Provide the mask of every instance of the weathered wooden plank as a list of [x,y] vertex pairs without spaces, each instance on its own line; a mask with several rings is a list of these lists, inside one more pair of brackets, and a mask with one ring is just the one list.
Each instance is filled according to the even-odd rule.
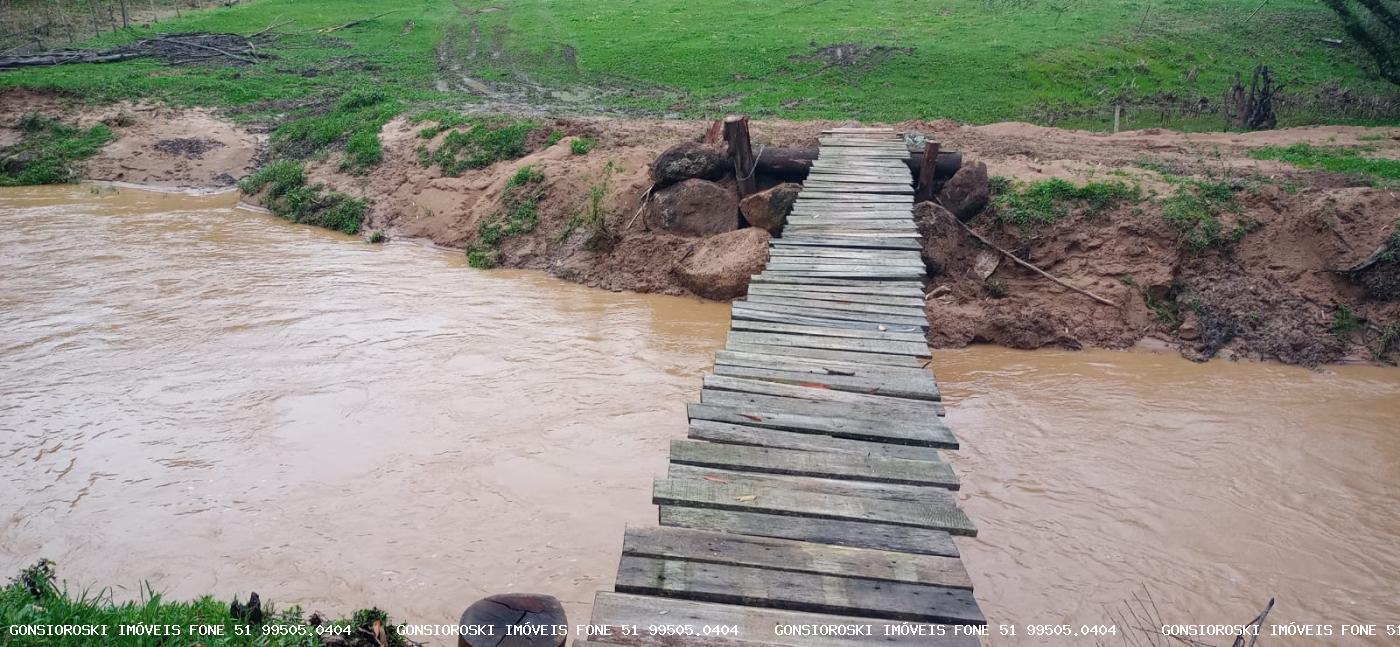
[[958,558],[907,554],[775,538],[757,537],[678,527],[649,527],[627,526],[624,536],[623,554],[661,559],[672,559],[881,581],[931,585],[970,590],[974,587],[970,577]]
[[822,190],[813,189],[801,191],[800,198],[805,201],[822,202],[830,204],[852,203],[861,204],[892,204],[913,205],[912,195],[905,195],[874,193],[855,194],[844,191]]
[[895,405],[844,402],[828,399],[803,398],[797,395],[772,395],[755,391],[722,390],[707,388],[701,390],[701,403],[745,409],[792,413],[810,416],[830,416],[879,421],[900,421],[910,423],[916,427],[926,425],[944,412],[943,404],[937,402],[891,399],[903,404]]
[[806,286],[836,286],[893,289],[905,290],[922,294],[924,283],[923,279],[912,279],[902,280],[894,279],[875,283],[863,281],[832,279],[808,280],[777,279],[773,280],[761,280],[760,275],[754,275],[756,283],[794,284]]
[[917,233],[917,229],[912,221],[897,219],[883,219],[819,217],[790,216],[786,225],[794,230],[837,229],[868,230],[891,230]]
[[903,257],[865,257],[855,258],[835,256],[815,255],[804,255],[801,249],[795,253],[771,254],[769,259],[771,263],[791,264],[824,264],[847,265],[876,265],[889,267],[924,268],[923,260],[911,251],[905,252],[910,255]]
[[[922,333],[859,330],[785,324],[766,322],[743,322],[735,321],[733,330],[770,333],[860,339],[915,342],[916,343],[927,343]],[[735,302],[735,306],[747,305],[747,302]]]
[[818,200],[804,201],[799,197],[794,204],[794,210],[845,211],[878,211],[906,213],[912,219],[912,204],[893,203],[881,201],[867,201],[853,198],[844,202],[835,202],[828,200]]
[[866,313],[893,314],[914,317],[925,317],[922,303],[915,305],[897,305],[816,299],[808,299],[792,296],[763,294],[750,294],[746,300],[740,303],[770,303],[780,305],[819,308]]
[[711,375],[702,377],[704,384],[701,394],[701,402],[732,406],[748,403],[758,406],[769,402],[768,397],[786,398],[797,402],[784,403],[792,410],[806,405],[813,413],[830,412],[833,408],[815,409],[812,404],[836,404],[849,407],[849,416],[878,419],[882,416],[899,416],[903,419],[917,421],[935,418],[942,406],[940,402],[863,394],[757,380]]
[[700,480],[739,486],[772,487],[821,495],[831,495],[894,501],[931,503],[940,505],[957,504],[951,491],[944,488],[821,478],[739,471],[674,463],[668,466],[668,477],[674,479]]
[[[909,333],[922,333],[928,326],[927,318],[922,316],[856,312],[826,308],[790,306],[768,303],[736,301],[732,304],[731,315],[736,327],[738,321],[770,321],[776,319],[792,318],[792,322],[784,320],[775,323],[799,324],[796,318],[821,319],[826,321],[813,323],[810,328],[841,328],[882,332],[880,326],[885,326],[885,331]],[[873,326],[860,326],[835,324],[831,321],[845,321],[873,324]]]
[[836,209],[830,210],[803,209],[793,211],[787,218],[830,220],[882,220],[911,221],[911,215],[907,213],[884,211],[848,211]]
[[834,358],[809,358],[786,353],[780,355],[768,353],[754,353],[726,350],[716,352],[714,362],[716,366],[740,366],[792,371],[799,371],[829,375],[846,375],[855,377],[920,379],[927,378],[936,381],[932,370],[926,367],[914,366],[895,366],[852,361]]
[[862,182],[870,180],[876,180],[882,183],[902,182],[907,183],[912,180],[912,174],[908,172],[892,171],[871,171],[860,169],[817,169],[808,172],[807,181],[821,180],[831,182]]
[[770,248],[770,259],[783,258],[835,258],[885,260],[902,260],[910,262],[922,262],[922,255],[918,252],[911,250],[882,250],[810,248],[780,248]]
[[[863,281],[826,280],[817,282],[779,281],[753,281],[750,285],[760,285],[766,288],[840,293],[841,292],[853,292],[894,296],[905,296],[915,298],[923,298],[922,281],[917,281],[898,283],[888,282],[874,283]],[[821,248],[836,251],[843,251],[838,248]]]
[[931,448],[850,439],[810,433],[805,433],[697,419],[689,422],[688,437],[706,441],[817,452],[842,452],[860,455],[864,454],[927,461],[942,461],[937,449]]
[[852,292],[829,292],[810,290],[778,290],[770,289],[765,285],[749,286],[748,299],[753,300],[757,297],[781,297],[843,303],[880,304],[884,305],[901,306],[907,308],[922,309],[924,302],[921,298],[901,296],[889,296],[877,294],[863,294]]
[[815,519],[742,511],[733,511],[675,506],[660,506],[659,521],[662,526],[684,527],[755,536],[782,538],[837,545],[908,553],[957,557],[959,553],[949,532],[878,523]]
[[892,354],[782,346],[777,347],[764,344],[750,344],[732,341],[726,345],[726,350],[763,354],[781,354],[788,357],[824,360],[837,360],[858,363],[905,367],[927,367],[930,363],[930,359],[898,354]]
[[924,323],[902,324],[807,316],[754,308],[745,303],[736,303],[731,312],[732,329],[740,322],[761,322],[829,328],[886,332],[926,333],[928,326]]
[[804,186],[803,192],[836,192],[848,194],[873,195],[900,195],[905,194],[912,195],[913,191],[908,185],[890,184],[846,184],[810,182]]
[[922,267],[910,267],[867,265],[843,265],[839,264],[782,262],[770,261],[763,274],[794,273],[837,276],[846,275],[857,278],[889,278],[918,280],[926,277],[926,270]]
[[925,358],[932,357],[925,342],[873,340],[874,339],[855,339],[825,336],[774,334],[739,332],[730,332],[727,339],[728,343],[773,346],[783,346],[891,354]]
[[[736,626],[741,647],[761,647],[772,644],[790,647],[868,647],[873,637],[884,645],[918,645],[928,647],[978,647],[977,638],[953,635],[953,628],[947,628],[945,637],[911,636],[896,630],[901,622],[750,607],[647,596],[601,592],[595,597],[591,624],[610,626],[612,635],[601,642],[629,647],[731,647],[719,641],[726,639],[706,635],[716,626]],[[870,635],[804,636],[779,635],[778,627],[790,627],[794,625],[868,626]],[[690,637],[663,636],[660,642],[630,642],[635,640],[650,641],[648,636],[622,637],[622,627],[642,629],[659,623],[675,629],[669,633],[685,634]]]
[[790,236],[773,240],[769,244],[775,247],[828,247],[919,250],[922,246],[917,239],[907,238],[865,238],[858,240],[845,239],[837,237],[804,235],[805,236]]
[[954,490],[959,487],[958,480],[951,467],[945,464],[868,455],[864,456],[703,442],[692,440],[672,440],[670,459],[672,463],[741,471],[832,479],[948,488]]
[[875,522],[945,531],[955,535],[975,536],[977,531],[960,508],[952,506],[829,495],[819,495],[776,488],[723,484],[707,481],[658,479],[654,481],[653,502],[658,505],[670,505],[828,519]]
[[940,400],[940,395],[934,382],[928,374],[916,378],[883,376],[869,377],[859,377],[798,371],[788,371],[770,368],[743,367],[715,365],[714,375],[771,381],[797,385],[820,385],[829,389],[934,401]]
[[716,393],[715,398],[731,402],[688,404],[687,410],[690,421],[703,420],[738,424],[866,441],[954,449],[959,445],[948,428],[940,420],[924,418],[910,420],[902,415],[888,418],[861,418],[856,412],[836,406],[814,406],[812,402],[760,396],[745,397],[741,394]]
[[676,597],[685,599],[824,613],[838,613],[900,620],[982,625],[985,620],[968,590],[895,582],[873,582],[861,579],[676,559],[661,559],[623,554],[615,587],[618,592]]

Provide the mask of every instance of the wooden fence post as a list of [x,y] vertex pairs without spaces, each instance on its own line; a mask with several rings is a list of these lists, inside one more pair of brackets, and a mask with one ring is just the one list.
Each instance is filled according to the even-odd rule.
[[728,143],[728,152],[734,164],[740,199],[756,192],[756,181],[754,177],[756,169],[756,165],[751,146],[749,130],[749,120],[747,116],[739,115],[730,115],[724,119],[724,133],[725,139]]
[[924,148],[915,191],[915,203],[933,200],[932,190],[935,174],[936,161],[941,147],[939,143],[926,140]]

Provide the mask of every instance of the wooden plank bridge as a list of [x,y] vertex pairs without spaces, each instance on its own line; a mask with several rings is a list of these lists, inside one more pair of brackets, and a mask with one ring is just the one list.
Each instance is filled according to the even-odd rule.
[[[930,365],[922,291],[925,272],[912,213],[913,193],[905,143],[890,129],[841,128],[824,132],[820,150],[782,236],[773,240],[766,270],[752,279],[747,297],[732,304],[732,330],[701,390],[700,402],[689,405],[689,439],[672,441],[669,474],[653,483],[660,526],[627,528],[614,591],[597,594],[591,624],[610,631],[574,643],[581,646],[656,646],[865,645],[873,642],[926,645],[977,645],[979,639],[951,625],[986,625],[951,536],[976,534],[974,526],[952,498],[958,478],[938,454],[959,444],[940,418],[944,411]],[[821,627],[869,627],[867,637]]]

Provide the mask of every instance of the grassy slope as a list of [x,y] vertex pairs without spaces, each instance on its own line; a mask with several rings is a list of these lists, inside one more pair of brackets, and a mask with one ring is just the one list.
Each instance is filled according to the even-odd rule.
[[[1310,90],[1332,80],[1365,93],[1394,93],[1394,87],[1377,80],[1360,51],[1320,47],[1316,37],[1340,34],[1329,10],[1311,0],[1273,0],[1249,22],[1244,21],[1256,3],[1234,0],[1069,0],[1061,4],[1028,0],[857,0],[853,2],[716,0],[703,3],[662,3],[645,0],[512,0],[463,0],[464,16],[450,0],[357,0],[251,0],[155,25],[156,31],[257,31],[279,20],[293,20],[282,31],[330,27],[385,11],[400,10],[373,22],[323,36],[313,32],[287,37],[277,60],[246,69],[169,68],[150,62],[71,66],[0,74],[0,86],[20,85],[72,90],[97,100],[153,96],[181,103],[229,106],[303,98],[361,83],[377,84],[399,100],[468,99],[434,92],[435,48],[450,28],[463,51],[469,19],[479,21],[482,55],[465,62],[465,73],[494,80],[527,79],[553,87],[585,86],[607,90],[601,101],[615,106],[691,115],[735,110],[765,115],[883,120],[943,117],[975,122],[1028,118],[1041,108],[1104,107],[1116,96],[1170,92],[1189,97],[1219,97],[1230,75],[1259,61],[1271,63],[1293,91]],[[822,60],[810,57],[816,47],[847,42],[914,50],[882,53],[855,66],[823,68]],[[1284,114],[1286,124],[1334,120],[1323,114]],[[131,34],[110,34],[97,41],[109,43],[149,33],[139,28]],[[497,37],[505,50],[498,59],[485,53]],[[577,51],[576,67],[562,54],[566,45]],[[1190,69],[1199,70],[1194,83],[1185,78]]]
[[[1339,26],[1326,8],[1310,0],[1275,0],[1245,23],[1256,3],[1233,0],[1075,0],[1065,3],[970,0],[870,0],[842,3],[796,0],[762,3],[733,0],[679,4],[629,0],[594,2],[525,0],[509,4],[510,10],[481,14],[483,34],[505,25],[507,52],[518,57],[518,70],[553,83],[569,83],[572,71],[557,52],[566,44],[575,48],[584,79],[649,84],[681,91],[675,95],[651,97],[651,107],[696,111],[730,100],[737,111],[798,117],[885,119],[947,117],[976,123],[1025,117],[1035,106],[1102,106],[1119,93],[1140,95],[1161,92],[1219,97],[1233,72],[1267,61],[1294,90],[1314,88],[1331,80],[1369,92],[1394,92],[1393,86],[1377,80],[1358,51],[1320,47],[1317,36],[1338,36]],[[821,46],[846,42],[914,49],[911,54],[891,53],[878,63],[821,71],[820,60],[799,60]],[[626,98],[620,103],[648,105],[648,99]],[[1197,80],[1188,83],[1186,73],[1198,67]],[[1069,6],[1061,15],[1051,7]]]

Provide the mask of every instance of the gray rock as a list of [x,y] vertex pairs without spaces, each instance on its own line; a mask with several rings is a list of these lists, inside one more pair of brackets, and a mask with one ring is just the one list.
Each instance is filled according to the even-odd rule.
[[723,149],[694,142],[685,142],[664,151],[651,165],[650,175],[658,188],[667,186],[690,179],[718,180],[733,169],[732,162]]
[[778,233],[782,228],[802,187],[793,183],[784,183],[746,197],[740,203],[740,211],[751,226],[762,228],[774,234]]
[[939,203],[951,212],[960,220],[966,222],[980,213],[990,201],[990,186],[986,165],[980,161],[962,166],[954,176],[945,183],[938,196]]

